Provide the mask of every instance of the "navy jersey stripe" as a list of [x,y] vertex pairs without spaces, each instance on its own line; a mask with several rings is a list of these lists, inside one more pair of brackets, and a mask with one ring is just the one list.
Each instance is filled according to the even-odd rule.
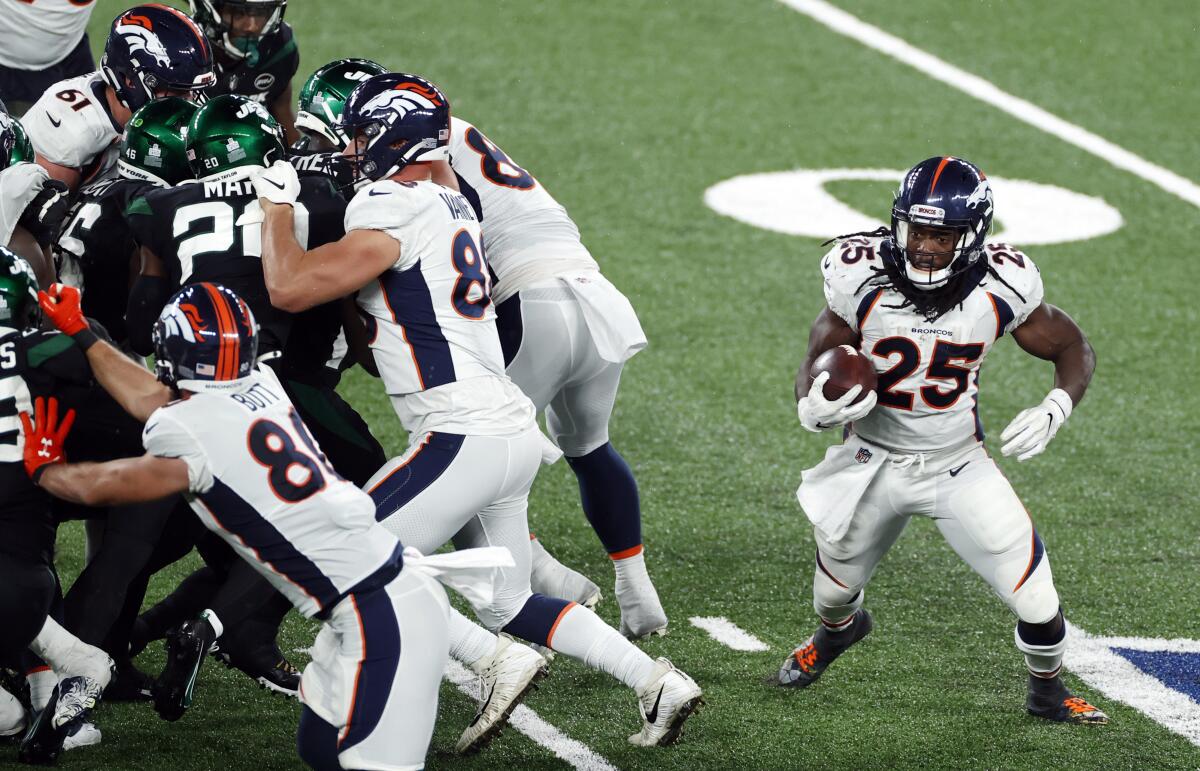
[[196,496],[207,508],[219,526],[236,537],[247,547],[255,552],[259,559],[315,600],[320,609],[329,608],[338,601],[340,594],[332,582],[308,557],[303,554],[272,524],[259,513],[253,506],[220,480],[215,478],[211,490]]
[[373,591],[364,594],[354,593],[349,597],[358,616],[362,635],[363,657],[359,662],[355,688],[344,734],[338,743],[338,751],[343,752],[367,738],[377,727],[390,698],[401,651],[400,630],[392,600],[386,591]]
[[859,331],[861,331],[866,320],[877,301],[883,292],[883,288],[878,288],[863,297],[856,311]]
[[1013,589],[1014,593],[1020,589],[1037,568],[1041,561],[1044,555],[1044,546],[1042,541],[1035,528],[1032,532],[1030,560],[1026,570]]
[[421,270],[421,260],[404,271],[387,270],[379,280],[394,322],[401,327],[404,337],[411,349],[423,390],[454,382],[456,378],[450,348],[437,319],[428,285]]
[[463,435],[432,432],[421,446],[405,463],[398,466],[368,491],[376,506],[376,520],[381,521],[396,512],[432,484],[451,464],[459,452],[465,439]]
[[1015,316],[1014,312],[1010,305],[1002,298],[990,292],[987,293],[993,304],[997,320],[997,327],[995,336],[997,340],[1003,335],[1006,328],[1013,320]]

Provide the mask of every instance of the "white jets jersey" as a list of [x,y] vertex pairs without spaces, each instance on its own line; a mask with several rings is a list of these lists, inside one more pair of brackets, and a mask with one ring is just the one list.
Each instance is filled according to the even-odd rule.
[[197,393],[156,410],[148,419],[142,437],[147,453],[187,461],[189,477],[189,502],[205,525],[224,539],[291,601],[300,612],[309,617],[329,611],[351,588],[389,562],[398,560],[399,541],[375,520],[375,505],[366,493],[336,474],[293,408],[273,372],[266,368],[253,372],[249,386],[231,393]]
[[114,166],[123,129],[110,114],[105,93],[105,84],[100,72],[68,79],[51,86],[29,110],[21,120],[36,153],[52,163],[84,171],[85,180],[96,176]]
[[477,193],[483,215],[483,246],[489,262],[497,277],[496,302],[500,302],[532,283],[568,270],[597,269],[597,264],[581,241],[578,229],[565,210],[528,171],[522,168],[469,122],[456,117],[451,117],[450,165]]
[[382,230],[401,244],[398,262],[358,293],[358,303],[374,321],[371,345],[382,379],[404,426],[410,434],[436,430],[457,433],[506,433],[523,429],[533,418],[533,405],[506,376],[497,330],[489,270],[480,246],[480,226],[466,197],[431,181],[401,182],[382,180],[359,191],[345,211],[345,232],[361,229]]
[[852,238],[835,245],[821,260],[827,306],[862,336],[861,351],[871,359],[879,377],[878,404],[869,415],[853,424],[853,430],[865,439],[894,450],[925,452],[957,446],[973,437],[983,441],[983,430],[978,415],[979,370],[986,356],[999,338],[1017,328],[1044,299],[1040,271],[1028,256],[1005,244],[987,244],[983,257],[1004,281],[987,274],[960,305],[931,322],[911,307],[898,308],[905,298],[892,288],[879,286],[873,278],[882,264],[877,250],[882,239]]
[[0,65],[11,68],[27,70],[44,70],[60,62],[78,45],[84,34],[95,3],[88,0],[20,0],[20,2],[0,2],[0,40],[4,41],[0,49]]

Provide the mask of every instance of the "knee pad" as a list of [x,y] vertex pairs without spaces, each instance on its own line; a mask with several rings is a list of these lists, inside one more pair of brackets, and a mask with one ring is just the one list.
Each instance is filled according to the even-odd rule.
[[813,583],[813,608],[821,618],[831,621],[836,621],[849,617],[863,605],[863,587],[844,584],[827,571],[818,554]]
[[25,710],[22,704],[14,696],[0,687],[0,735],[10,735],[25,724]]
[[1040,580],[1028,582],[1012,595],[1008,604],[1021,622],[1034,625],[1047,623],[1053,619],[1059,611],[1060,603],[1056,590],[1048,574]]

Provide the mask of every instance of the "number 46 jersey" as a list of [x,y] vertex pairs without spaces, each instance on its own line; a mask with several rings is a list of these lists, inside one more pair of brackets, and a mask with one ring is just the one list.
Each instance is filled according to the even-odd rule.
[[205,526],[224,539],[306,616],[320,615],[334,606],[346,592],[388,562],[400,559],[397,539],[374,520],[375,507],[369,495],[334,473],[269,367],[253,371],[238,391],[197,393],[159,408],[147,419],[142,441],[148,454],[185,460],[188,467],[190,504]]
[[895,451],[926,452],[953,447],[984,436],[978,413],[979,371],[987,354],[1000,337],[1015,330],[1043,300],[1043,286],[1039,270],[1028,256],[1005,244],[987,244],[982,257],[996,273],[986,273],[959,304],[932,322],[903,302],[905,297],[889,285],[881,285],[880,238],[848,238],[833,247],[821,261],[827,306],[861,336],[860,351],[871,359],[878,376],[878,403],[871,413],[853,424],[855,434]]

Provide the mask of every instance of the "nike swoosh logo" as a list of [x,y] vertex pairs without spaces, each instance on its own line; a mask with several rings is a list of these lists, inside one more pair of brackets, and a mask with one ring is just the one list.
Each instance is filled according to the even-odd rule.
[[390,195],[390,191],[385,191],[369,190],[369,196],[377,196]]
[[278,183],[268,177],[263,176],[262,179],[281,190],[285,190],[285,184]]
[[474,718],[472,721],[471,725],[473,725],[481,719],[489,704],[494,694],[495,689],[495,685],[493,685],[489,692],[486,700],[480,705]]
[[53,116],[48,113],[47,112],[47,116],[49,120],[56,128],[62,125],[61,121],[56,120]]
[[964,469],[966,465],[968,465],[970,461],[967,461],[957,468],[949,471],[950,476],[955,477]]
[[651,711],[647,713],[646,718],[649,723],[654,724],[658,716],[659,706],[665,685],[661,686]]

